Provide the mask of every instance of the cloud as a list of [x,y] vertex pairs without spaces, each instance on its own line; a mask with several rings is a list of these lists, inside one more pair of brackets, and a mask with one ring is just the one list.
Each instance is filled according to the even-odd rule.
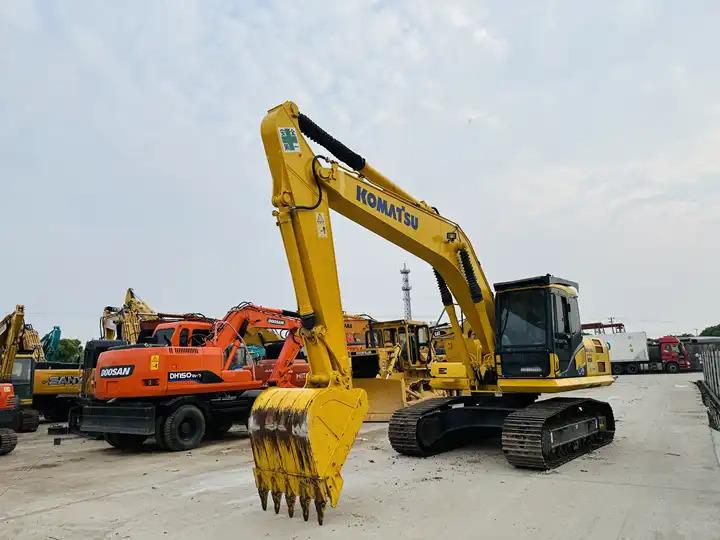
[[[158,309],[220,314],[243,299],[293,308],[294,296],[269,201],[270,182],[258,130],[264,110],[286,99],[296,99],[303,111],[399,183],[464,226],[492,282],[549,271],[581,280],[583,317],[598,318],[621,314],[632,320],[672,320],[642,327],[652,333],[684,330],[717,322],[713,306],[720,300],[712,273],[719,261],[707,242],[718,236],[718,90],[720,85],[714,39],[719,10],[641,2],[585,7],[569,2],[537,2],[526,6],[472,2],[350,1],[337,3],[231,2],[131,3],[13,2],[0,5],[0,116],[0,175],[5,183],[0,203],[0,224],[7,233],[5,248],[18,262],[0,267],[0,312],[22,301],[41,330],[60,323],[68,335],[95,336],[101,306],[119,302],[126,287],[132,286]],[[405,260],[412,268],[415,313],[433,319],[440,311],[432,274],[425,264],[337,216],[335,227],[344,305],[348,310],[400,316],[399,268]]]

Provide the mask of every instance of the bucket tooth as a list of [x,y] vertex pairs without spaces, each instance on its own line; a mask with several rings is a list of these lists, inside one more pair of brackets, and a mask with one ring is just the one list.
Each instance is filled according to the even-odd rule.
[[274,510],[276,514],[279,514],[280,506],[281,506],[282,494],[281,492],[273,491],[272,493],[272,497],[274,505]]
[[295,505],[296,501],[296,497],[297,496],[286,493],[285,497],[288,509],[288,515],[291,519],[292,518],[294,514]]
[[316,499],[315,502],[315,507],[317,512],[318,524],[323,526],[324,514],[326,503],[324,500]]
[[268,495],[269,493],[267,489],[258,489],[258,493],[260,497],[262,509],[265,511],[267,510]]
[[311,499],[315,499],[321,523],[326,505],[336,506],[343,483],[340,471],[360,427],[367,409],[365,390],[328,387],[320,389],[271,388],[262,392],[255,401],[249,420],[249,427],[255,464],[254,477],[259,490],[269,490],[272,496],[276,513],[279,513],[281,498],[285,494],[289,516],[293,517],[295,504],[299,496],[304,519],[308,520]]
[[308,521],[309,517],[310,506],[310,498],[304,497],[300,497],[300,503],[302,510],[303,517],[304,521]]

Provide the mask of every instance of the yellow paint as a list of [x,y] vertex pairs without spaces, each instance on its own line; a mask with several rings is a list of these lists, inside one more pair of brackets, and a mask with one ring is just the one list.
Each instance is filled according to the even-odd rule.
[[78,368],[72,368],[68,369],[36,369],[34,373],[33,395],[48,395],[71,394],[76,395],[80,393],[82,378],[82,370]]
[[150,362],[150,370],[155,371],[159,370],[160,359],[159,355],[151,355]]

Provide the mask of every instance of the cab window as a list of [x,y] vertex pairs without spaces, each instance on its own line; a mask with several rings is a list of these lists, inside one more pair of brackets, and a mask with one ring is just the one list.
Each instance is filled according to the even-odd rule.
[[203,346],[210,334],[210,329],[197,329],[192,332],[191,339],[191,346]]
[[569,324],[566,316],[567,308],[567,298],[554,294],[553,297],[553,302],[555,318],[555,333],[565,334],[569,333]]
[[575,297],[568,299],[569,312],[568,314],[569,330],[573,335],[581,333],[581,323],[579,314],[578,299]]
[[171,346],[172,341],[171,340],[174,332],[174,328],[168,328],[166,329],[161,329],[156,331],[154,340],[158,345],[165,346]]
[[189,329],[187,328],[183,328],[180,333],[179,338],[179,346],[183,347],[187,347],[189,342]]
[[418,338],[418,342],[420,346],[427,346],[429,342],[429,331],[427,327],[422,326],[418,328],[417,332]]

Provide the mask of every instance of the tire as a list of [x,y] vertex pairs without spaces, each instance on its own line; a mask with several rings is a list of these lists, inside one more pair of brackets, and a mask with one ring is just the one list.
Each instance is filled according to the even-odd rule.
[[21,409],[19,416],[19,423],[17,431],[25,433],[32,432],[36,432],[38,429],[40,421],[39,416],[39,411],[32,409]]
[[618,364],[612,364],[612,374],[616,375],[620,375],[624,373],[624,370],[622,365]]
[[680,371],[679,366],[678,364],[674,362],[669,362],[671,363],[666,364],[665,369],[666,372],[672,374],[678,373]]
[[122,434],[112,433],[105,433],[104,436],[105,440],[112,446],[123,451],[136,451],[141,448],[147,437],[143,435]]
[[164,432],[164,428],[165,416],[158,416],[156,420],[156,425],[155,436],[156,444],[159,449],[163,451],[167,451],[168,449],[167,443],[165,439]]
[[17,434],[13,430],[2,428],[4,429],[0,429],[0,455],[4,455],[8,454],[14,450],[17,444]]
[[631,363],[626,366],[626,372],[633,375],[638,373],[639,371],[637,364],[636,364]]
[[170,414],[165,421],[163,428],[164,440],[168,450],[173,451],[183,451],[192,449],[198,447],[205,434],[206,423],[205,418],[201,410],[196,405],[182,405]]
[[219,439],[223,438],[226,433],[233,427],[233,421],[216,421],[211,423],[207,425],[207,439]]

